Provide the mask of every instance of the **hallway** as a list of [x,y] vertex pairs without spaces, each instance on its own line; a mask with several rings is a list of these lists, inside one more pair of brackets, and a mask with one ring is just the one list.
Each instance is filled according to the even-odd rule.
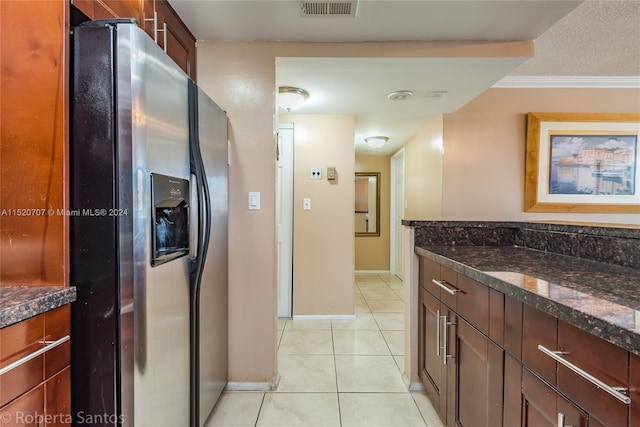
[[423,392],[408,392],[401,375],[404,359],[404,317],[403,284],[397,277],[387,274],[356,274],[355,287],[355,320],[298,320],[278,319],[278,370],[280,377],[277,390],[266,392],[224,392],[206,427],[261,426],[294,427],[321,426],[372,426],[379,427],[400,426],[441,427],[440,422]]

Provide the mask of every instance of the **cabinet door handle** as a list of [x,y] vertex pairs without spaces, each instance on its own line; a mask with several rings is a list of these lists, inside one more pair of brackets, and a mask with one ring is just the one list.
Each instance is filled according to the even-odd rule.
[[33,352],[26,356],[6,366],[0,370],[0,376],[26,363],[35,358],[56,347],[70,340],[70,336],[67,335],[55,341],[46,341],[44,342],[46,345],[38,350]]
[[145,22],[153,22],[153,35],[154,41],[157,45],[158,40],[157,38],[158,28],[158,24],[157,11],[154,10],[153,17],[154,18],[147,18],[146,17]]
[[165,21],[163,24],[163,29],[158,29],[155,31],[159,32],[162,32],[163,34],[163,49],[166,54],[167,52],[167,25]]
[[448,359],[456,357],[448,354],[448,326],[455,325],[455,323],[448,321],[448,316],[440,316],[443,320],[443,336],[444,334],[443,340],[444,344],[442,348],[443,352],[443,364],[447,366]]
[[457,292],[461,292],[461,290],[457,289],[450,288],[450,287],[446,285],[448,284],[445,280],[439,281],[435,279],[431,279],[433,280],[431,281],[451,295],[455,295]]
[[436,329],[436,355],[439,356],[440,354],[440,316],[440,311],[438,308],[436,315],[437,326]]
[[564,421],[565,417],[563,413],[558,413],[557,423],[557,427],[565,427]]
[[607,384],[585,371],[563,358],[562,354],[569,354],[565,352],[552,351],[539,344],[537,349],[545,354],[590,382],[622,402],[628,405],[631,403],[631,398],[622,393],[624,392],[628,392],[628,388],[618,387],[613,387]]

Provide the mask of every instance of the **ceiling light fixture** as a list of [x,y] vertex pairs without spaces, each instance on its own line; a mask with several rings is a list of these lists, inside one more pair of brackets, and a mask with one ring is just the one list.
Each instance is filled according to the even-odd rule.
[[392,101],[404,101],[412,97],[414,93],[408,90],[400,90],[402,91],[397,91],[393,92],[388,95],[388,99]]
[[371,147],[375,149],[382,148],[389,139],[388,137],[384,136],[375,136],[371,137],[365,138],[365,142]]
[[299,88],[286,86],[281,86],[283,87],[279,87],[278,106],[284,109],[289,112],[298,108],[309,98],[309,93],[304,90]]

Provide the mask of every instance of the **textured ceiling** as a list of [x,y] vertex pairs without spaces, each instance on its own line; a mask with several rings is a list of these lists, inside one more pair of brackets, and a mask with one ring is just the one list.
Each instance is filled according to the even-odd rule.
[[583,3],[535,40],[537,55],[512,72],[511,76],[640,76],[640,0],[626,1],[609,0],[605,1],[589,1]]

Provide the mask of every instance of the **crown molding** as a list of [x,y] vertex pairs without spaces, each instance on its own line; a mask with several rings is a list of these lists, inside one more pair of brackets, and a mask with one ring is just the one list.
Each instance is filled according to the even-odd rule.
[[640,76],[507,76],[502,79],[492,86],[492,88],[619,88],[631,88],[636,89],[640,88]]

